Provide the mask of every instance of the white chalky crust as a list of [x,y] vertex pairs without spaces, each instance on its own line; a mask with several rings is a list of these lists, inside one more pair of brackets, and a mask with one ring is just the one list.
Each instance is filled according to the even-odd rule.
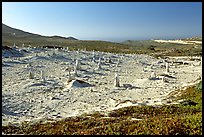
[[[2,56],[2,125],[10,123],[17,124],[25,120],[32,121],[49,118],[63,118],[76,115],[80,115],[84,113],[90,113],[94,111],[100,111],[105,112],[122,107],[134,105],[160,105],[164,103],[164,100],[168,93],[175,90],[191,84],[198,78],[202,76],[202,66],[194,61],[195,66],[179,64],[176,68],[174,63],[170,66],[171,70],[168,75],[174,76],[176,79],[165,77],[166,82],[162,81],[160,74],[166,71],[165,66],[166,64],[161,59],[157,59],[147,55],[137,55],[115,54],[100,52],[94,52],[82,51],[78,52],[70,51],[67,48],[62,50],[32,48],[26,49],[25,50],[29,51],[24,53],[23,49],[12,53],[18,54],[23,53],[24,56],[19,57],[17,61],[9,51],[3,51]],[[78,79],[95,86],[85,87],[76,82],[67,83],[67,81],[73,79]],[[80,59],[80,68],[77,72],[77,76],[74,76],[74,68],[76,64],[76,59]],[[173,61],[178,60],[189,62],[188,57],[178,57],[168,59]],[[119,87],[114,87],[115,73],[118,73],[120,85]],[[33,79],[28,79],[30,69],[35,75]],[[152,72],[155,72],[157,79],[149,79]],[[101,69],[97,69],[99,58],[101,58]],[[46,77],[46,81],[42,81],[41,70]],[[93,55],[94,54],[95,61],[92,63]],[[64,71],[70,66],[71,70]],[[116,65],[120,60],[119,65]]]

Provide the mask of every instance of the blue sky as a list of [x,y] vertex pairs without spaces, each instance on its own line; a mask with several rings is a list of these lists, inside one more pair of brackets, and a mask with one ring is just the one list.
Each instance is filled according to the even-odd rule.
[[202,36],[202,2],[2,2],[2,23],[12,27],[20,29],[29,32],[49,36],[58,35],[67,37],[72,36],[78,39],[85,40],[96,40],[119,41],[130,39],[134,40],[145,39],[169,39],[182,38],[196,36]]

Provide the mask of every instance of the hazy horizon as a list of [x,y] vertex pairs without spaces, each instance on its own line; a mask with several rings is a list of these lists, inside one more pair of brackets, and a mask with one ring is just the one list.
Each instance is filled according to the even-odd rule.
[[198,36],[202,36],[202,2],[2,2],[2,23],[11,27],[28,32],[46,36],[52,36],[56,35],[66,37],[74,37],[80,40],[100,40],[116,42],[121,42],[127,40],[139,40],[162,39],[178,39]]

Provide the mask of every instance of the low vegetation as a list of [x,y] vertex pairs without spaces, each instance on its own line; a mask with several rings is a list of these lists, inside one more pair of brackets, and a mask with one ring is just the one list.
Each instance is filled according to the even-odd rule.
[[87,41],[79,40],[69,40],[57,38],[51,39],[53,38],[43,38],[39,37],[33,38],[26,38],[22,37],[18,38],[16,37],[14,38],[2,38],[2,44],[6,46],[11,46],[15,45],[21,47],[46,47],[44,46],[51,47],[58,47],[69,48],[69,50],[76,50],[80,49],[90,51],[95,51],[108,52],[115,53],[136,54],[148,54],[156,57],[171,56],[193,56],[202,55],[202,44],[194,45],[191,44],[187,45],[182,44],[166,43],[159,43],[152,41],[146,41],[123,43],[116,43],[104,41],[91,41],[85,40]]
[[191,86],[184,90],[176,91],[181,93],[180,96],[174,97],[174,100],[179,100],[184,99],[190,101],[195,103],[194,104],[182,103],[172,105],[154,106],[133,106],[122,108],[112,111],[108,115],[108,117],[103,114],[96,112],[92,114],[85,114],[81,116],[68,118],[58,121],[49,122],[45,123],[42,122],[32,125],[25,123],[21,125],[23,126],[17,127],[9,125],[2,127],[2,132],[6,134],[17,134],[40,135],[201,135],[202,133],[202,80],[198,85]]

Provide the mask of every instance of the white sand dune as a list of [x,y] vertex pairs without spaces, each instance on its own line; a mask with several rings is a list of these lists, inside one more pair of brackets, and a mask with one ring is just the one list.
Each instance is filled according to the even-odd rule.
[[184,44],[202,44],[202,41],[190,41],[176,40],[154,40],[155,42],[164,43],[171,43]]
[[[169,64],[170,70],[168,75],[173,77],[166,77],[164,82],[161,75],[166,72],[165,65],[166,62],[161,59],[157,59],[147,55],[137,55],[117,54],[98,52],[78,51],[56,50],[54,55],[53,53],[53,49],[26,48],[24,49],[18,50],[21,56],[16,57],[8,56],[7,51],[3,51],[2,60],[2,116],[2,126],[9,123],[14,124],[18,124],[24,121],[29,121],[34,122],[43,119],[51,118],[56,119],[79,115],[86,113],[91,113],[95,111],[101,111],[102,113],[106,113],[111,110],[117,109],[121,107],[137,105],[161,105],[165,103],[164,99],[166,98],[169,93],[176,90],[197,82],[202,73],[202,67],[198,60],[193,61],[188,64]],[[119,77],[120,87],[114,87],[114,83],[115,73],[118,73]],[[77,76],[73,74],[75,64],[77,59],[79,60],[79,67],[77,71]],[[33,73],[34,79],[29,78],[29,72]],[[99,58],[101,58],[101,66],[99,69],[98,66]],[[179,58],[180,61],[185,61],[189,58]],[[155,72],[155,78],[150,78],[153,72]],[[70,76],[75,80],[67,82]],[[69,76],[68,68],[72,68]],[[177,58],[171,58],[168,60],[177,60]],[[92,61],[94,56],[95,60]],[[42,71],[44,72],[42,77]]]

